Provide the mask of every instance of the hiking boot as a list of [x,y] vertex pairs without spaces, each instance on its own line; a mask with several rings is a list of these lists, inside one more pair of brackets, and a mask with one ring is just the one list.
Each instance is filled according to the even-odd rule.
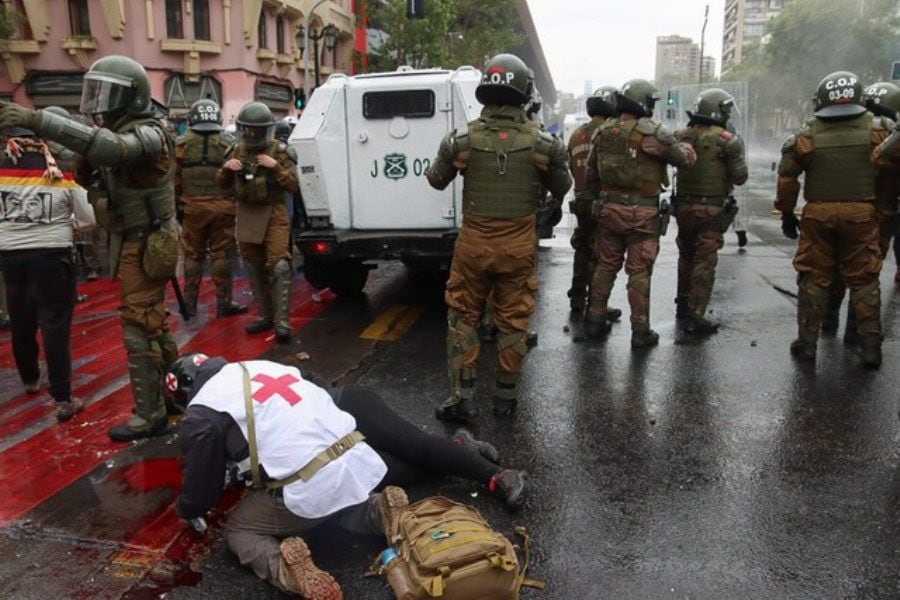
[[408,497],[406,493],[402,488],[395,486],[388,486],[381,492],[379,504],[379,511],[383,530],[389,542],[389,546],[393,544],[393,538],[396,532],[397,517],[401,509],[409,505]]
[[253,335],[267,332],[273,328],[273,321],[264,317],[260,317],[245,326],[245,331],[249,334]]
[[817,345],[816,340],[806,340],[799,338],[793,341],[790,345],[790,353],[799,359],[809,361],[813,361],[816,359],[817,349]]
[[60,402],[56,403],[57,408],[56,419],[61,422],[69,420],[84,409],[84,401],[80,398],[73,398],[67,402]]
[[720,326],[720,323],[706,319],[702,317],[691,317],[685,326],[685,331],[692,334],[699,335],[709,335],[716,334]]
[[168,431],[168,423],[165,419],[147,429],[141,430],[130,429],[126,423],[112,427],[108,431],[108,436],[115,441],[125,442],[165,435]]
[[290,328],[279,324],[274,325],[275,338],[278,344],[286,344],[291,342],[292,338],[292,332]]
[[495,397],[493,400],[493,407],[492,411],[495,416],[502,417],[506,417],[510,416],[515,412],[518,403],[516,399],[500,398]]
[[608,320],[603,320],[597,321],[586,318],[584,324],[584,335],[589,338],[594,339],[603,339],[610,333],[612,326]]
[[632,331],[631,344],[631,348],[643,348],[652,347],[658,345],[659,339],[659,334],[651,329],[647,329],[645,330],[636,330]]
[[863,365],[868,369],[876,370],[879,369],[882,363],[882,344],[880,336],[870,336],[859,336],[859,354],[862,360]]
[[435,415],[438,420],[445,422],[468,423],[477,416],[477,411],[474,406],[473,401],[469,399],[461,399],[455,396],[451,396],[436,408]]
[[468,430],[461,428],[456,431],[451,439],[452,443],[459,445],[473,452],[478,454],[487,460],[499,465],[499,452],[494,446],[487,442],[477,440]]
[[611,323],[611,322],[615,322],[619,321],[623,313],[621,309],[613,308],[607,308],[607,321]]
[[280,550],[282,565],[289,578],[294,583],[294,589],[298,592],[300,597],[307,600],[342,600],[343,596],[340,586],[331,575],[317,567],[312,560],[310,552],[305,542],[300,537],[290,537],[281,542]]
[[504,469],[492,476],[489,482],[488,488],[491,494],[499,494],[505,505],[509,508],[515,510],[521,507],[524,501],[525,493],[525,473],[521,471],[509,469]]
[[248,312],[248,307],[234,303],[230,303],[217,308],[217,318],[224,318],[232,316],[244,314]]
[[737,231],[736,233],[738,240],[738,246],[741,248],[745,247],[748,243],[747,234],[745,231]]

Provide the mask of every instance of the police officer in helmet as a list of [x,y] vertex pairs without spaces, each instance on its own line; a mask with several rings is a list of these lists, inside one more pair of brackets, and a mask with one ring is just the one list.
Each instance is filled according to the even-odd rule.
[[[82,187],[90,188],[95,173],[99,173],[109,194],[110,212],[110,273],[120,279],[121,308],[120,312],[134,402],[134,415],[125,423],[109,430],[110,438],[124,441],[166,433],[167,422],[162,390],[162,378],[168,366],[178,355],[176,343],[169,332],[164,297],[167,278],[175,274],[179,246],[174,220],[174,141],[153,112],[149,80],[143,67],[130,57],[112,55],[97,60],[85,74],[80,112],[102,119],[104,127],[94,128],[46,111],[29,109],[13,103],[0,103],[0,128],[15,125],[29,127],[43,138],[57,142],[79,155],[75,165],[75,179]],[[150,230],[155,230],[154,245],[147,244]]]
[[713,88],[701,92],[692,111],[688,111],[689,125],[685,128],[675,132],[675,139],[692,145],[698,157],[693,166],[679,168],[677,172],[677,195],[675,199],[679,254],[678,269],[677,318],[686,320],[686,331],[697,334],[710,334],[717,332],[718,324],[706,318],[706,311],[713,288],[718,251],[724,245],[723,234],[727,230],[736,214],[736,204],[731,194],[735,185],[742,185],[748,180],[748,168],[744,158],[743,145],[739,137],[727,130],[730,115],[734,109],[734,97],[723,89]]
[[212,262],[211,273],[216,292],[217,310],[216,315],[220,318],[246,313],[247,307],[232,302],[232,258],[234,251],[235,202],[232,190],[223,190],[217,185],[216,176],[232,143],[230,139],[222,134],[222,119],[219,105],[211,99],[200,99],[191,106],[188,117],[188,131],[176,141],[176,166],[175,181],[176,193],[183,212],[184,280],[184,296],[190,312],[196,315],[199,290],[205,261],[208,257]]
[[448,307],[448,365],[452,389],[450,397],[436,409],[436,418],[447,421],[468,421],[475,417],[474,395],[480,344],[477,329],[489,296],[494,307],[494,321],[498,329],[498,367],[494,391],[494,414],[501,416],[511,415],[517,404],[518,385],[537,285],[535,274],[535,212],[546,188],[557,198],[562,198],[572,183],[566,168],[566,151],[561,142],[529,120],[523,108],[532,97],[533,78],[524,62],[514,55],[500,54],[488,61],[475,97],[485,106],[479,118],[469,123],[467,131],[453,131],[442,140],[437,156],[426,176],[435,189],[445,189],[460,173],[463,177],[463,222],[455,247],[445,297]]
[[[863,90],[858,77],[851,72],[835,72],[823,78],[813,99],[814,115],[800,131],[788,138],[782,149],[775,206],[782,214],[782,230],[788,238],[800,238],[794,264],[798,274],[798,338],[790,345],[791,352],[800,360],[815,361],[820,327],[836,282],[840,277],[850,290],[850,307],[856,316],[859,347],[863,365],[874,370],[882,361],[879,274],[882,263],[875,206],[878,179],[882,174],[871,162],[874,149],[887,138],[892,124],[888,120],[868,112],[863,104]],[[804,173],[803,191],[806,200],[801,221],[793,214],[801,187],[798,178]]]

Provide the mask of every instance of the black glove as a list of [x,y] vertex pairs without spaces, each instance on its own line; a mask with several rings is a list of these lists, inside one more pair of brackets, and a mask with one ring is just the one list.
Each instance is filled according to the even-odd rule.
[[798,229],[800,221],[793,212],[782,215],[782,231],[784,236],[790,239],[797,239],[799,236]]

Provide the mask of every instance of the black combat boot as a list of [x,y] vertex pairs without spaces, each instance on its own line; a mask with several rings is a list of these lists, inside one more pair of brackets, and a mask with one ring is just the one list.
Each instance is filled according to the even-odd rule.
[[493,415],[500,417],[506,417],[510,416],[515,412],[517,405],[517,376],[513,376],[512,382],[508,379],[501,379],[502,375],[498,373],[498,380],[496,381],[493,402]]
[[695,335],[709,335],[716,334],[720,326],[720,322],[718,322],[695,316],[690,318],[685,326],[685,331]]
[[570,308],[572,313],[583,313],[587,306],[587,301],[586,296],[583,290],[577,290],[573,287],[566,293],[570,300]]
[[612,328],[611,324],[608,319],[598,320],[593,320],[586,317],[584,321],[584,335],[589,338],[594,339],[604,339],[610,332]]
[[499,465],[499,452],[494,446],[487,442],[477,440],[467,429],[461,428],[456,431],[451,439],[452,442],[480,455],[487,460]]
[[108,435],[112,440],[122,442],[154,437],[165,435],[169,432],[168,421],[164,419],[146,430],[137,430],[129,428],[126,424],[117,425],[108,430]]
[[287,344],[291,342],[292,338],[292,332],[290,328],[285,326],[281,324],[275,324],[273,328],[274,328],[275,338],[277,343],[282,344]]
[[607,308],[607,319],[610,323],[619,321],[623,313],[621,309],[615,308]]
[[444,422],[459,423],[465,424],[471,422],[477,415],[477,410],[472,399],[462,399],[455,396],[451,396],[437,407],[435,411],[435,417],[439,420]]
[[249,334],[258,334],[266,332],[273,328],[273,324],[272,320],[265,317],[260,317],[245,326],[245,331]]
[[244,314],[248,312],[248,307],[246,306],[237,304],[232,302],[225,305],[221,305],[217,307],[217,318],[224,318],[232,316]]
[[646,348],[658,345],[659,339],[659,334],[653,330],[648,328],[649,329],[636,329],[632,331],[631,344],[631,348]]
[[488,489],[493,494],[499,494],[505,505],[510,509],[515,510],[521,507],[524,501],[525,495],[525,472],[509,469],[505,469],[493,475],[488,485]]
[[882,342],[880,336],[862,335],[858,337],[859,343],[859,354],[862,360],[863,365],[868,369],[876,370],[879,369],[882,363]]
[[809,361],[815,361],[817,352],[817,338],[808,339],[798,338],[791,343],[790,348],[791,354],[799,359]]

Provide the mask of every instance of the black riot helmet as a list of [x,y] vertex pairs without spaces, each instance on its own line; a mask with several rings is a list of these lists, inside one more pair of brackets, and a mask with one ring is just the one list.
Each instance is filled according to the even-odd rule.
[[587,98],[586,105],[587,114],[592,117],[610,117],[615,116],[616,104],[616,97],[617,89],[613,86],[602,86],[593,92],[591,96]]
[[193,103],[190,109],[188,117],[188,127],[193,131],[204,133],[222,132],[222,120],[220,107],[215,101],[208,99],[200,99]]
[[735,107],[734,97],[724,90],[717,88],[703,90],[696,100],[692,111],[686,111],[691,124],[715,125],[725,127]]
[[237,129],[236,133],[237,143],[248,150],[264,150],[274,138],[275,132],[275,120],[270,108],[261,102],[253,101],[243,106],[238,115],[236,121]]
[[476,98],[484,105],[497,105],[524,106],[532,97],[532,92],[534,84],[534,74],[520,58],[511,54],[499,54],[490,59],[486,65],[481,82],[476,89]]
[[622,88],[616,95],[616,114],[628,113],[640,117],[649,117],[653,115],[653,111],[656,103],[660,98],[658,90],[651,82],[643,79],[634,79],[625,83]]
[[201,366],[210,358],[206,355],[201,353],[188,353],[175,360],[165,377],[165,395],[167,403],[179,409],[183,412],[186,408],[194,385],[195,380]]
[[885,117],[893,120],[897,120],[900,109],[900,87],[891,82],[878,82],[867,87],[863,95],[866,108],[875,115]]
[[821,81],[813,98],[814,114],[817,118],[828,119],[837,119],[853,117],[863,114],[867,110],[863,104],[863,90],[860,80],[855,74],[844,71],[838,71],[830,74]]

